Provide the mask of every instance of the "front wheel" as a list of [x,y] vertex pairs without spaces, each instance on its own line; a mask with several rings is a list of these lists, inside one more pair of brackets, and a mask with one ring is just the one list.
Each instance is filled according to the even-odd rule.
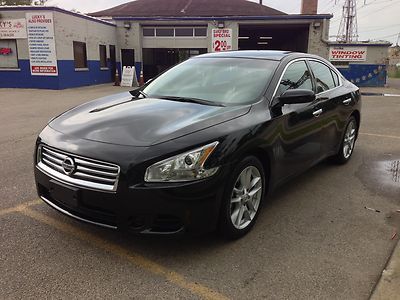
[[246,234],[253,227],[259,212],[265,192],[265,183],[266,185],[265,174],[261,163],[255,156],[249,156],[244,159],[238,164],[228,182],[225,190],[220,219],[220,230],[221,234],[228,238],[234,239],[239,238]]
[[340,164],[342,164],[346,163],[350,160],[351,156],[353,153],[355,145],[355,143],[358,131],[358,125],[356,119],[352,115],[347,124],[345,133],[342,140],[340,148],[337,154],[333,157],[334,161]]

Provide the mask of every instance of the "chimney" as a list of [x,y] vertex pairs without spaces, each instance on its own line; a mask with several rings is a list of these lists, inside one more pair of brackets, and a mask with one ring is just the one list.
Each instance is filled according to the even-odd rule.
[[259,4],[262,5],[263,5],[263,0],[259,0]]
[[318,6],[318,0],[302,0],[301,10],[301,14],[310,15],[312,15],[317,14]]

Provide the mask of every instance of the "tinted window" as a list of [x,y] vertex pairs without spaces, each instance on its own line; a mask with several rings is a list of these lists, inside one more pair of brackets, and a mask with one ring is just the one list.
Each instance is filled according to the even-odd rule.
[[107,61],[106,46],[104,45],[99,45],[99,49],[100,63],[100,67],[102,68],[106,68],[107,66]]
[[330,68],[324,64],[319,62],[314,61],[310,61],[310,65],[315,77],[316,83],[316,93],[320,93],[331,89],[335,87],[335,84]]
[[175,28],[175,36],[179,37],[190,36],[190,37],[193,36],[193,28]]
[[292,89],[304,89],[313,90],[311,76],[305,61],[299,61],[291,64],[286,70],[281,81],[276,95],[279,96],[287,90]]
[[174,36],[174,29],[172,28],[157,28],[156,31],[156,36],[166,37],[170,37]]
[[339,75],[338,77],[337,73],[331,70],[334,80],[335,84],[335,86],[340,86]]
[[76,68],[87,68],[87,60],[86,43],[81,42],[73,41],[74,62],[75,69]]
[[207,36],[207,28],[205,27],[203,28],[195,28],[195,36]]
[[143,36],[152,37],[156,36],[155,35],[155,29],[153,28],[143,28]]
[[194,58],[186,61],[166,72],[149,84],[143,91],[150,96],[157,97],[168,96],[198,98],[228,105],[237,105],[251,103],[260,100],[262,94],[278,64],[276,61],[244,59],[234,58]]

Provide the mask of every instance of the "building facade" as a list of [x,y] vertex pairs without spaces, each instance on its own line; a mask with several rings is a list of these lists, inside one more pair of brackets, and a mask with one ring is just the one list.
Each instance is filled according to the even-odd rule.
[[0,87],[15,88],[37,88],[60,89],[111,82],[115,73],[115,69],[118,65],[119,57],[117,45],[116,25],[91,17],[73,13],[53,7],[8,7],[0,8],[0,59]]
[[[137,0],[106,10],[86,15],[78,14],[53,7],[10,7],[0,8],[0,87],[50,88],[57,89],[110,82],[114,80],[116,69],[121,74],[121,66],[135,66],[138,78],[142,69],[146,81],[172,66],[192,56],[208,52],[239,50],[284,50],[313,53],[331,60],[333,51],[350,45],[335,45],[328,41],[331,15],[317,14],[317,0],[302,0],[302,14],[286,14],[258,3],[241,0]],[[386,81],[386,74],[384,49],[387,45],[352,45],[351,51],[359,51],[359,47],[366,50],[361,59],[332,60],[348,78],[359,84],[383,85]],[[13,26],[25,26],[26,34],[14,31]],[[372,69],[359,65],[375,65]],[[8,26],[11,21],[11,29],[3,28]],[[379,81],[375,69],[379,71]]]

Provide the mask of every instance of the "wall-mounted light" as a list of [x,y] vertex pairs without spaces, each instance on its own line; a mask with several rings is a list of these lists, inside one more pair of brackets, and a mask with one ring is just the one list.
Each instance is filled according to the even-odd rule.
[[124,28],[129,30],[131,27],[131,23],[129,22],[124,22]]
[[225,25],[224,21],[218,21],[218,28],[222,28],[221,29],[225,27]]
[[244,37],[246,36],[242,37],[238,37],[238,39],[243,40],[247,40],[251,38],[249,37]]
[[258,38],[261,40],[271,40],[274,38],[272,37],[267,37],[263,36]]
[[321,27],[321,23],[319,22],[315,22],[314,21],[313,26],[315,29]]

